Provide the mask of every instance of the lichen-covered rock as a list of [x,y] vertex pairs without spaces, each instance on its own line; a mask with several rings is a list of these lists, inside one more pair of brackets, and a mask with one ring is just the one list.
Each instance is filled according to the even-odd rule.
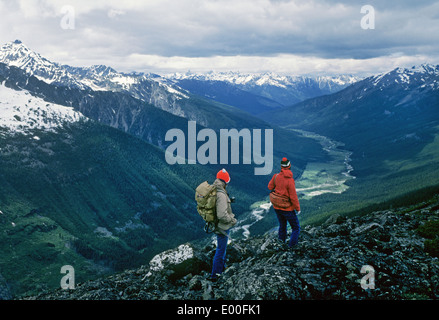
[[[243,240],[235,240],[228,244],[226,269],[217,282],[213,283],[207,280],[215,250],[214,243],[188,243],[158,255],[143,267],[113,275],[107,278],[81,283],[73,290],[60,290],[42,294],[28,299],[106,299],[149,300],[162,299],[197,300],[208,299],[243,300],[322,299],[439,299],[439,259],[425,251],[423,238],[418,228],[428,222],[439,220],[438,203],[424,205],[422,210],[410,209],[389,210],[348,218],[333,216],[320,226],[304,226],[299,237],[299,244],[291,249],[278,242],[276,231]],[[363,266],[370,266],[374,272],[374,286],[363,288],[366,273],[362,273]]]

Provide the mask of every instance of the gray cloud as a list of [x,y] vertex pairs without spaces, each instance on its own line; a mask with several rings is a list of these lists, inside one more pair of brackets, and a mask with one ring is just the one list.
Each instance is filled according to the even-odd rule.
[[[437,63],[439,48],[439,3],[424,0],[418,1],[332,1],[328,0],[302,1],[274,0],[209,0],[87,1],[74,1],[75,17],[75,30],[65,30],[60,27],[60,21],[63,17],[62,9],[66,2],[55,0],[22,0],[15,2],[0,0],[0,39],[3,43],[18,38],[35,50],[56,61],[77,65],[104,63],[124,69],[150,68],[160,70],[181,66],[187,67],[194,63],[194,67],[216,69],[218,62],[225,69],[228,60],[230,67],[237,67],[225,57],[240,57],[237,61],[244,61],[242,57],[247,57],[249,62],[256,61],[270,67],[290,61],[286,66],[293,70],[299,65],[292,62],[294,57],[313,70],[326,59],[326,65],[336,61],[355,61],[359,64],[375,66],[376,61],[388,61],[386,65],[393,65],[394,61],[407,61],[433,60],[425,62]],[[359,9],[366,4],[372,5],[375,10],[375,30],[363,30],[359,24],[363,16]]]

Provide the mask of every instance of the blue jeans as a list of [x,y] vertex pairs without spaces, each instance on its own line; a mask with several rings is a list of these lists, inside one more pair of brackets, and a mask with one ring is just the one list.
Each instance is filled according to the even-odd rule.
[[[217,246],[214,258],[213,259],[213,265],[211,275],[212,278],[217,278],[217,276],[223,272],[225,268],[226,254],[227,244],[228,240],[228,236],[227,236],[223,234],[217,234]],[[229,230],[228,230],[224,232],[228,235],[229,235]]]
[[275,210],[279,223],[278,238],[283,242],[285,242],[287,234],[287,222],[290,224],[292,231],[288,246],[292,247],[298,243],[298,238],[300,231],[300,226],[299,221],[294,211],[286,211],[275,209]]

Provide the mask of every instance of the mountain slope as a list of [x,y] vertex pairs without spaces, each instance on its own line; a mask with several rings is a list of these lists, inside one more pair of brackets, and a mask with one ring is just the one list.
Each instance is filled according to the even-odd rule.
[[[316,157],[325,157],[318,144],[296,133],[281,129],[234,107],[191,94],[159,76],[132,73],[128,74],[119,73],[109,67],[95,66],[88,68],[76,68],[49,62],[38,54],[32,51],[19,41],[4,45],[0,50],[0,76],[9,81],[10,86],[18,86],[44,98],[51,102],[72,107],[90,118],[132,134],[163,148],[168,144],[163,140],[168,129],[178,128],[187,134],[187,120],[196,121],[198,126],[214,129],[218,134],[220,129],[273,129],[275,162],[284,156],[291,158],[299,173],[306,163],[305,154],[311,154]],[[61,73],[67,77],[57,77]]]
[[[437,183],[439,155],[437,151],[439,146],[439,66],[423,65],[409,69],[398,68],[389,72],[368,78],[358,82],[335,94],[310,99],[275,112],[260,115],[266,120],[282,126],[315,132],[343,142],[346,148],[353,152],[351,158],[356,180],[349,183],[353,188],[334,200],[339,204],[344,203],[343,210],[356,211],[361,205],[379,203]],[[328,212],[339,210],[334,205],[332,209],[327,208]]]
[[245,90],[241,89],[235,85],[224,81],[204,81],[188,79],[177,80],[178,85],[192,93],[202,96],[215,101],[234,106],[242,110],[254,115],[273,109],[282,107],[283,105],[273,100],[260,95],[254,94]]
[[[159,251],[189,239],[196,239],[203,235],[202,224],[194,206],[193,195],[198,180],[214,176],[214,172],[203,166],[180,167],[167,165],[163,150],[140,139],[92,120],[70,107],[46,101],[18,85],[22,82],[28,87],[58,89],[32,77],[22,77],[19,69],[3,65],[0,77],[0,201],[1,222],[0,275],[9,285],[13,294],[30,292],[44,283],[49,287],[58,285],[50,275],[59,273],[59,265],[76,264],[88,278],[93,278],[100,274],[135,266]],[[166,113],[151,106],[153,112]]]
[[[435,234],[426,231],[436,225],[436,238],[439,219],[439,204],[437,195],[432,199],[409,206],[390,210],[373,212],[362,216],[348,218],[335,215],[319,226],[307,226],[302,230],[297,247],[289,252],[276,241],[276,231],[246,240],[233,241],[228,245],[227,268],[215,285],[206,280],[215,249],[211,243],[186,243],[156,256],[147,265],[96,281],[80,282],[74,290],[56,290],[25,298],[40,300],[68,300],[72,299],[103,300],[247,300],[374,300],[438,299],[439,295],[439,267],[436,260],[439,253],[436,240],[435,246],[430,245]],[[373,286],[370,278],[372,269],[374,278]],[[368,289],[362,288],[362,280]],[[367,265],[368,271],[362,271]]]
[[[196,211],[193,195],[195,187],[204,180],[212,182],[217,171],[226,165],[170,165],[166,163],[164,149],[169,142],[163,141],[168,129],[178,128],[187,133],[190,113],[217,131],[222,128],[274,129],[275,147],[275,164],[279,162],[279,157],[286,155],[294,159],[294,167],[299,175],[309,154],[324,160],[325,156],[317,142],[270,125],[235,108],[193,96],[184,101],[186,119],[147,102],[125,90],[95,90],[83,83],[90,81],[89,76],[73,77],[71,72],[63,73],[67,67],[49,63],[41,57],[28,52],[30,60],[20,55],[22,63],[15,66],[0,63],[0,105],[1,109],[0,162],[0,209],[2,213],[0,276],[5,279],[14,294],[30,293],[41,288],[57,286],[60,265],[73,264],[85,278],[94,278],[101,273],[109,273],[138,265],[159,251],[182,242],[203,237],[203,223]],[[228,190],[238,199],[234,209],[237,216],[246,212],[252,203],[267,196],[267,176],[254,176],[253,166],[238,164],[226,166],[234,181]],[[104,77],[115,72],[107,68],[93,68],[92,73]],[[169,91],[163,103],[170,97],[177,100],[178,94]],[[107,81],[97,76],[96,80]],[[294,149],[285,149],[290,144]]]
[[[87,68],[74,68],[49,62],[17,41],[2,47],[0,56],[5,64],[0,62],[0,81],[15,89],[25,89],[49,102],[71,107],[88,118],[124,131],[165,149],[171,142],[164,139],[169,129],[179,129],[188,136],[188,120],[197,120],[197,130],[205,127],[215,130],[218,136],[221,129],[248,129],[273,130],[273,152],[274,170],[282,157],[288,156],[292,161],[296,176],[299,177],[310,157],[324,161],[328,158],[319,143],[300,134],[271,125],[236,108],[189,94],[182,96],[181,92],[166,84],[162,85],[163,79],[147,80],[143,74],[121,74],[108,67],[98,66]],[[252,165],[234,164],[230,164],[230,158],[228,163],[206,165],[211,172],[216,172],[225,166],[235,179],[230,188],[240,200],[237,205],[240,210],[247,210],[252,203],[266,196],[266,176],[255,176]],[[60,69],[67,75],[67,80],[56,77]],[[156,104],[150,104],[148,96],[153,97]],[[206,179],[205,175],[199,174],[200,179]],[[126,87],[116,84],[129,83]],[[197,141],[198,148],[204,141]],[[178,106],[171,102],[178,102]],[[255,187],[248,188],[249,184]]]
[[140,100],[134,98],[130,95],[122,92],[102,91],[95,91],[88,89],[82,89],[66,86],[57,86],[38,79],[34,76],[30,76],[19,68],[10,66],[0,63],[0,80],[11,87],[17,89],[25,89],[34,94],[43,98],[47,101],[62,105],[71,107],[88,117],[102,123],[132,134],[156,145],[162,145],[167,128],[163,126],[163,122],[168,123],[169,127],[175,126],[180,127],[187,126],[187,122],[182,118],[166,112]]
[[25,46],[21,41],[17,40],[3,45],[0,49],[0,63],[19,68],[29,76],[34,76],[45,83],[53,86],[86,91],[92,91],[98,94],[104,92],[123,93],[132,97],[140,103],[154,106],[176,116],[196,121],[202,126],[217,128],[221,125],[228,124],[232,119],[232,122],[241,122],[239,118],[239,110],[218,104],[190,93],[175,85],[167,79],[154,74],[134,73],[120,73],[108,66],[73,67],[50,61]]
[[[49,102],[72,107],[88,118],[116,128],[165,149],[171,142],[165,140],[166,132],[171,129],[180,129],[188,138],[188,119],[177,116],[139,100],[124,92],[116,92],[83,90],[48,84],[32,76],[28,75],[16,67],[10,67],[0,63],[0,81],[18,90],[22,88],[34,94],[42,97]],[[233,128],[239,130],[244,129],[248,130],[261,129],[264,136],[264,129],[273,129],[273,170],[277,170],[276,165],[284,155],[292,160],[296,176],[299,177],[309,158],[324,160],[328,158],[319,143],[300,134],[271,125],[246,113],[226,105],[214,104],[205,104],[203,100],[193,98],[191,107],[195,113],[206,119],[219,138],[221,129]],[[266,176],[254,176],[254,165],[242,164],[242,158],[238,164],[231,164],[230,158],[227,164],[211,164],[205,165],[212,172],[216,172],[225,166],[234,178],[234,182],[230,189],[242,198],[238,205],[241,210],[245,210],[256,200],[249,195],[258,195],[257,200],[266,195]],[[197,122],[197,132],[204,127]],[[197,141],[197,148],[205,142]],[[250,190],[247,185],[255,185]],[[218,147],[219,151],[220,145],[218,140]]]
[[0,62],[12,67],[16,67],[22,70],[29,76],[34,76],[45,83],[53,86],[86,91],[124,93],[140,101],[145,104],[151,105],[168,112],[174,115],[187,118],[196,115],[191,112],[192,103],[185,100],[191,99],[184,90],[175,86],[171,85],[166,81],[161,81],[160,76],[140,73],[120,73],[110,67],[99,65],[88,67],[73,67],[52,62],[30,49],[18,39],[16,41],[7,43],[0,48]]
[[[163,151],[129,135],[92,121],[64,125],[55,132],[36,130],[28,135],[3,136],[0,140],[0,175],[3,181],[0,187],[1,233],[1,244],[0,272],[16,293],[34,290],[37,283],[45,283],[49,286],[57,285],[51,275],[59,273],[59,266],[66,264],[76,264],[78,272],[89,278],[93,278],[101,272],[119,270],[138,265],[159,251],[184,241],[202,236],[202,224],[194,209],[193,192],[195,182],[190,168],[168,166],[163,160]],[[214,174],[199,167],[198,171],[200,175],[208,176]],[[28,273],[29,268],[35,271]]]
[[399,68],[387,73],[365,79],[335,94],[311,99],[276,112],[263,115],[264,119],[280,125],[317,132],[334,138],[344,142],[356,153],[357,160],[362,157],[367,158],[376,165],[378,161],[394,157],[407,156],[414,153],[401,154],[401,150],[413,150],[414,144],[417,151],[431,141],[439,122],[439,66],[424,65],[417,69],[408,70]]
[[65,123],[70,123],[87,119],[82,114],[73,110],[73,108],[49,103],[38,97],[34,97],[27,91],[23,90],[17,91],[7,87],[2,83],[0,86],[0,111],[1,115],[0,122],[0,130],[10,130],[14,133],[26,133],[30,130],[41,129],[48,130],[52,130],[61,126]]

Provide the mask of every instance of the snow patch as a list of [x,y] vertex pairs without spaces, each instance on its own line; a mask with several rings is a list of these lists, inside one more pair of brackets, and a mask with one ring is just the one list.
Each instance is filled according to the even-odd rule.
[[119,75],[110,79],[110,81],[117,83],[123,86],[127,86],[127,87],[136,83],[137,83],[137,79],[133,77]]
[[188,99],[189,99],[189,96],[188,96],[181,92],[175,89],[168,85],[164,85],[166,89],[169,93],[177,95],[177,99],[181,99],[182,97]]
[[307,83],[310,79],[316,81],[321,88],[326,86],[331,87],[332,85],[345,86],[357,82],[360,78],[348,75],[326,76],[309,77],[301,76],[282,75],[271,72],[250,74],[230,71],[231,72],[210,72],[202,74],[195,74],[190,72],[184,73],[177,73],[165,75],[166,78],[174,80],[184,80],[188,79],[192,80],[211,81],[221,81],[237,85],[262,86],[274,86],[282,88],[286,88],[289,86],[296,86],[301,83]]
[[[6,87],[3,82],[0,86],[0,127],[9,129],[11,133],[17,133],[30,134],[29,130],[38,129],[52,131],[56,128],[60,127],[67,122],[70,123],[88,119],[72,108],[48,102],[40,98],[32,96],[28,91],[24,90],[19,91]],[[34,139],[37,140],[40,138],[35,136]]]

